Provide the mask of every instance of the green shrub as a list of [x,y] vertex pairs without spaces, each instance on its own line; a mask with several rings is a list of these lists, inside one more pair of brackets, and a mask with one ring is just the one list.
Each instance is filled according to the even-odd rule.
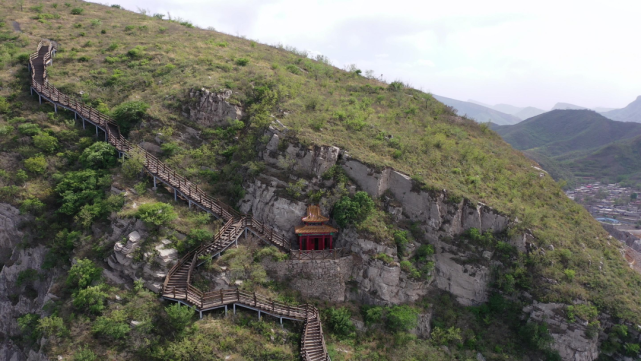
[[95,333],[113,339],[122,339],[130,332],[130,325],[126,322],[127,318],[124,310],[115,310],[108,316],[101,316],[96,319],[91,330]]
[[86,170],[67,172],[55,188],[55,190],[61,198],[62,205],[57,212],[69,215],[75,215],[86,205],[90,206],[94,205],[99,206],[100,210],[104,212],[109,211],[101,201],[104,197],[103,187],[108,186],[111,182],[110,176],[103,176],[95,170],[87,169]]
[[89,259],[80,259],[70,269],[65,283],[72,288],[80,290],[86,288],[99,279],[100,279],[102,273],[102,269],[98,267]]
[[87,168],[98,169],[103,169],[112,167],[116,164],[117,154],[116,148],[105,142],[96,142],[84,150],[79,159],[82,165]]
[[520,328],[518,333],[522,341],[529,346],[534,349],[539,350],[543,350],[549,347],[549,346],[553,340],[552,336],[550,336],[548,328],[546,322],[529,322],[525,325]]
[[29,268],[22,271],[20,271],[16,280],[16,285],[19,287],[24,284],[31,284],[36,280],[39,278],[39,274],[37,270]]
[[289,257],[287,254],[280,251],[274,246],[269,246],[260,249],[255,256],[255,260],[259,262],[265,257],[269,257],[275,261],[278,262],[285,260]]
[[53,153],[58,146],[58,140],[54,137],[45,133],[44,133],[33,136],[34,145],[41,150],[47,153]]
[[178,153],[181,149],[181,147],[177,144],[173,142],[166,142],[161,145],[161,149],[165,155],[170,156],[172,156]]
[[26,135],[32,136],[40,133],[41,131],[38,125],[37,124],[29,123],[24,123],[26,124],[21,124],[18,126],[18,130],[21,134]]
[[441,345],[456,344],[460,343],[463,339],[461,335],[461,330],[453,326],[447,329],[444,329],[440,327],[436,327],[432,330],[431,337],[432,341],[437,345]]
[[177,334],[181,334],[184,330],[191,322],[195,313],[195,311],[191,307],[181,306],[180,303],[175,303],[175,304],[165,307],[168,319],[168,323]]
[[97,357],[93,351],[91,349],[82,347],[77,351],[75,352],[73,357],[73,361],[95,361]]
[[84,11],[84,9],[82,8],[74,8],[71,10],[71,14],[74,15],[81,15]]
[[358,223],[366,219],[374,207],[374,203],[367,193],[359,190],[352,198],[345,196],[342,198],[335,204],[333,212],[334,218],[340,227],[345,227],[350,224]]
[[434,252],[434,247],[431,245],[421,245],[417,250],[415,253],[415,259],[419,262],[423,262],[427,260],[427,258],[433,255],[435,251]]
[[137,178],[144,168],[144,163],[145,159],[143,154],[135,152],[130,152],[128,156],[121,159],[122,167],[122,172],[125,178],[132,180]]
[[339,336],[344,337],[349,336],[353,332],[355,328],[350,319],[351,315],[350,311],[346,307],[342,307],[337,309],[333,308],[329,308],[325,310],[324,314],[327,321],[328,326],[333,333]]
[[0,96],[0,114],[4,114],[8,113],[10,109],[10,105],[6,98]]
[[38,323],[37,329],[41,332],[46,336],[49,337],[54,335],[59,337],[63,337],[67,335],[68,331],[64,324],[64,322],[62,318],[55,316],[51,316],[49,317],[45,317],[40,319]]
[[384,312],[384,308],[383,307],[375,306],[371,307],[367,306],[363,306],[363,308],[364,320],[367,325],[371,325],[380,323],[382,320]]
[[194,229],[189,232],[184,242],[180,244],[181,246],[179,250],[182,252],[193,249],[199,246],[204,243],[212,240],[214,235],[210,232],[206,230],[202,229]]
[[249,60],[248,58],[240,57],[242,58],[238,58],[235,60],[235,64],[239,66],[245,66],[249,64]]
[[126,102],[119,105],[113,109],[111,114],[120,128],[121,132],[125,135],[128,135],[132,127],[142,120],[149,106],[149,105],[141,101],[133,101],[129,102]]
[[34,198],[28,198],[22,202],[20,208],[20,212],[21,214],[30,213],[37,215],[38,215],[44,210],[45,206],[46,205],[39,200],[40,199]]
[[28,339],[33,342],[34,342],[41,338],[41,333],[38,329],[38,326],[40,318],[41,317],[37,314],[28,313],[18,317],[17,322],[23,335]]
[[26,159],[25,158],[24,165],[25,167],[29,172],[37,174],[43,174],[47,167],[47,162],[44,156],[43,155],[39,155],[34,157]]
[[78,309],[87,311],[91,313],[98,314],[102,312],[105,308],[104,302],[108,295],[101,290],[101,286],[91,286],[80,290],[74,294],[73,299],[73,306]]
[[388,265],[392,264],[394,261],[394,259],[390,256],[384,253],[379,253],[373,257],[373,259],[380,260],[381,260]]
[[401,230],[399,230],[394,232],[394,239],[397,246],[397,248],[399,255],[403,255],[407,246],[410,242],[408,238],[407,239],[408,233],[409,232]]
[[408,331],[416,327],[418,322],[418,311],[411,307],[406,305],[399,305],[397,306],[392,306],[388,311],[386,317],[387,321],[386,324],[389,329],[394,332],[404,331]]
[[567,280],[571,282],[574,278],[576,273],[575,270],[569,269],[565,269],[564,272],[564,274]]
[[148,203],[140,205],[136,213],[136,217],[140,219],[149,224],[157,226],[162,226],[175,219],[177,215],[174,211],[173,206],[165,203],[159,202],[153,203]]
[[12,133],[14,129],[15,128],[9,125],[5,125],[7,126],[0,126],[0,136],[3,136],[8,135]]

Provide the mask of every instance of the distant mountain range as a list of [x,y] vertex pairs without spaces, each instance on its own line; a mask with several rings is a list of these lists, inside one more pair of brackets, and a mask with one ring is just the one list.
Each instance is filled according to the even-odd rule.
[[461,101],[436,95],[433,95],[435,99],[443,103],[456,109],[458,115],[465,115],[481,123],[490,122],[501,125],[508,125],[515,124],[521,121],[521,118],[492,109],[485,106],[469,102]]
[[611,110],[606,112],[600,113],[610,119],[619,121],[628,122],[641,122],[641,95],[637,99],[625,107],[626,108]]
[[632,177],[641,179],[641,123],[613,121],[594,111],[584,109],[582,110],[554,110],[526,120],[515,125],[501,126],[493,124],[492,128],[515,148],[523,151],[529,157],[538,162],[557,179],[561,178],[566,179],[589,176],[603,179],[614,180],[618,177]]
[[[490,105],[474,100],[462,101],[441,96],[435,95],[433,96],[446,105],[454,107],[459,115],[465,115],[480,122],[485,122],[490,121],[495,124],[504,125],[516,124],[521,120],[532,118],[549,111],[533,107],[519,107],[508,104],[502,104]],[[624,108],[618,109],[600,107],[596,107],[591,110],[593,110],[612,120],[641,123],[641,95],[636,100]],[[585,107],[568,103],[557,102],[551,110],[583,110],[590,109]]]

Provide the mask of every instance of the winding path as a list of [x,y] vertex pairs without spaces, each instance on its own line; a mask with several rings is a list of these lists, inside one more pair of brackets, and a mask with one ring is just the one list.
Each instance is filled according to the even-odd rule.
[[283,319],[287,319],[304,322],[303,333],[301,340],[301,359],[308,361],[331,361],[324,340],[319,312],[314,306],[307,304],[300,306],[290,306],[258,295],[243,292],[238,289],[225,289],[208,292],[202,292],[191,285],[191,278],[194,268],[203,263],[205,258],[219,256],[222,252],[237,242],[239,237],[244,233],[250,232],[265,242],[274,245],[282,251],[290,252],[288,239],[264,223],[256,220],[250,215],[243,215],[219,200],[209,196],[196,185],[178,174],[158,159],[140,147],[130,143],[123,137],[116,122],[108,116],[64,94],[48,83],[46,67],[52,64],[57,48],[57,43],[48,40],[39,42],[36,52],[30,55],[28,66],[31,76],[31,93],[36,93],[41,104],[43,99],[53,104],[56,112],[59,107],[69,110],[82,120],[83,128],[89,123],[95,126],[97,137],[102,130],[106,141],[115,147],[121,156],[140,157],[147,172],[153,177],[155,187],[158,180],[174,189],[174,199],[180,196],[188,201],[190,206],[194,205],[224,220],[225,224],[210,242],[188,253],[168,272],[162,290],[162,297],[191,306],[201,314],[205,311],[232,306],[235,314],[236,306],[258,311],[259,319],[262,313],[279,318],[281,323]]

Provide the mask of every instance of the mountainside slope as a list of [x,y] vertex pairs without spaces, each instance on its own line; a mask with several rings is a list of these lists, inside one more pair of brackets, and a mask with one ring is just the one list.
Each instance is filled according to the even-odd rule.
[[613,120],[625,122],[634,122],[641,123],[641,95],[637,99],[625,107],[621,109],[617,109],[604,112],[600,113],[606,117]]
[[501,125],[508,125],[515,124],[521,121],[521,119],[512,115],[506,114],[490,108],[485,107],[481,105],[473,103],[461,101],[441,96],[434,95],[434,98],[446,105],[450,106],[456,109],[458,115],[463,116],[463,115],[482,123],[491,121],[492,122]]
[[555,110],[524,121],[516,125],[496,128],[497,132],[509,143],[518,150],[530,150],[536,148],[537,152],[552,157],[572,152],[589,150],[598,148],[609,143],[641,135],[641,124],[612,121],[593,111],[587,110]]
[[[20,208],[34,220],[23,227],[35,235],[20,240],[21,251],[40,246],[52,249],[47,264],[63,274],[50,289],[53,306],[13,321],[10,336],[0,340],[70,359],[77,352],[96,358],[83,349],[89,345],[100,357],[164,360],[231,358],[294,360],[298,340],[269,320],[254,321],[255,316],[209,317],[195,324],[187,307],[165,308],[138,284],[106,285],[92,279],[106,272],[116,258],[139,269],[133,276],[158,277],[156,254],[169,252],[162,246],[145,242],[135,250],[128,246],[141,240],[137,230],[127,238],[118,233],[118,217],[157,220],[174,207],[179,217],[168,225],[148,224],[147,237],[184,253],[198,246],[217,225],[180,202],[180,196],[142,177],[136,154],[116,166],[117,151],[93,140],[93,130],[71,114],[30,96],[25,62],[43,37],[57,41],[61,48],[47,73],[51,84],[119,120],[130,142],[144,147],[211,197],[219,197],[292,233],[308,203],[320,203],[336,220],[359,219],[339,230],[344,240],[354,251],[345,264],[329,260],[311,271],[326,282],[345,282],[348,293],[355,283],[371,292],[349,300],[319,299],[330,354],[338,359],[345,353],[354,359],[470,359],[482,352],[492,359],[553,358],[551,332],[557,332],[556,346],[569,361],[579,351],[594,360],[597,343],[617,336],[610,324],[629,322],[631,335],[616,344],[634,343],[633,323],[641,323],[641,277],[629,268],[616,245],[582,207],[567,199],[555,181],[484,125],[459,117],[433,97],[397,82],[386,84],[332,67],[324,56],[309,60],[305,51],[275,47],[191,26],[187,21],[169,21],[91,3],[34,2],[2,5],[0,28],[1,59],[0,122],[1,200]],[[271,249],[240,246],[202,272],[229,277],[221,282],[272,295],[272,300],[303,303],[312,297],[294,292],[293,283],[310,281],[289,269],[295,262]],[[22,305],[31,298],[46,269],[37,268],[13,277],[11,293],[0,295],[1,305]],[[385,303],[372,296],[427,286],[439,276],[435,296]],[[262,258],[271,259],[287,273],[281,282],[267,277]],[[469,307],[462,307],[452,295],[462,289],[471,292]],[[538,307],[553,308],[555,327],[547,327]],[[599,314],[607,320],[602,339],[588,338],[581,330],[600,335]],[[105,268],[88,269],[88,281],[76,272],[89,262]],[[161,211],[141,212],[160,199]],[[568,348],[568,337],[582,342],[582,347]],[[324,274],[333,264],[338,270],[334,279]],[[411,330],[422,330],[424,339],[415,339]],[[348,270],[369,267],[354,277]],[[501,226],[479,233],[487,223]],[[193,282],[203,288],[211,286],[199,278]],[[353,191],[370,190],[375,199]],[[14,32],[13,20],[24,33]],[[606,313],[622,320],[610,321]]]
[[586,176],[597,177],[597,179],[606,179],[613,183],[619,179],[626,178],[637,181],[641,181],[641,136],[637,136],[633,138],[611,143],[587,154],[575,156],[570,156],[566,159],[561,158],[561,166],[568,169],[578,176]]

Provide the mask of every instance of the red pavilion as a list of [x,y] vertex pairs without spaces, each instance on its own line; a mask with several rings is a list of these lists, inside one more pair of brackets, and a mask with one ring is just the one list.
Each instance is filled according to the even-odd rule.
[[321,215],[320,207],[316,205],[309,205],[307,211],[307,215],[301,219],[306,225],[294,229],[299,238],[299,250],[318,250],[333,249],[333,237],[337,232],[338,230],[323,223],[329,221],[329,218]]

